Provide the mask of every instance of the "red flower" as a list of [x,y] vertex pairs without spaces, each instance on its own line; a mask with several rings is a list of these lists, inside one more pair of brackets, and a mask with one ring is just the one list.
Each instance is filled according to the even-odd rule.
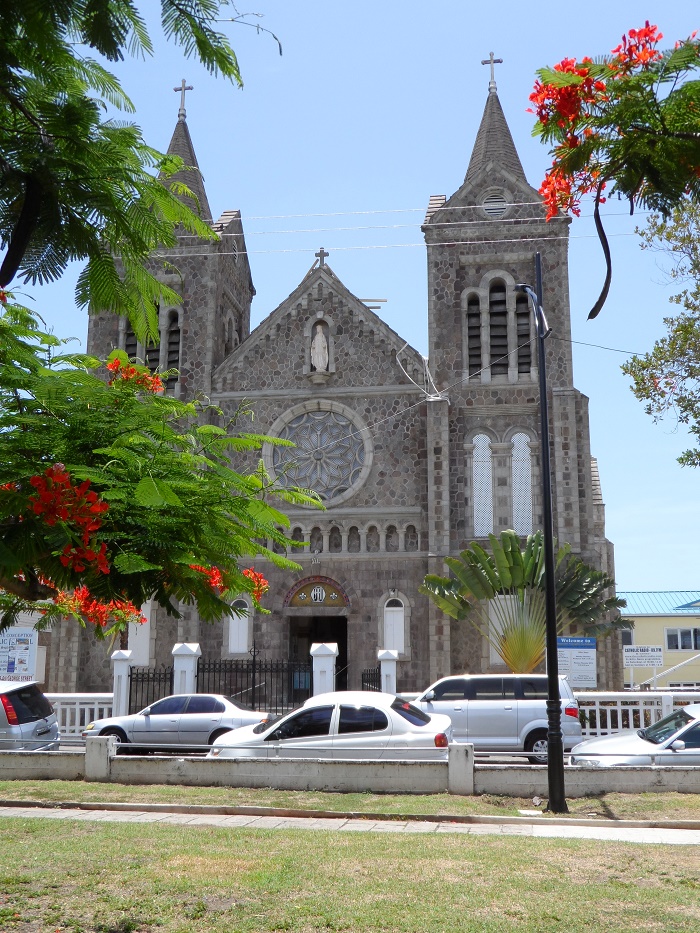
[[216,591],[223,589],[224,583],[223,576],[219,568],[215,567],[208,568],[198,565],[189,565],[191,569],[195,570],[205,575],[208,579],[209,585]]
[[120,360],[116,358],[106,364],[106,368],[114,375],[110,381],[110,385],[114,385],[117,379],[135,384],[136,386],[154,394],[163,391],[164,385],[161,378],[157,374],[153,375],[142,369],[140,370],[131,365],[124,366]]
[[256,572],[251,568],[243,569],[243,575],[250,579],[254,586],[252,592],[253,597],[256,602],[259,602],[262,597],[269,589],[269,582],[267,581],[262,573]]

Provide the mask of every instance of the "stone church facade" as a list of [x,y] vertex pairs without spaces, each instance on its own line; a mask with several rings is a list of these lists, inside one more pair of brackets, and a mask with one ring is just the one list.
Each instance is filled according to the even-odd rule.
[[[136,654],[152,666],[168,663],[174,642],[198,642],[206,659],[246,657],[253,643],[265,658],[307,658],[312,642],[338,643],[338,686],[359,689],[362,671],[376,666],[378,649],[398,650],[398,689],[414,691],[451,672],[499,669],[486,644],[469,627],[447,619],[418,589],[426,573],[444,573],[443,557],[509,527],[524,535],[542,525],[537,357],[531,310],[515,283],[534,283],[534,253],[542,255],[545,309],[555,337],[547,342],[555,535],[589,563],[613,575],[613,547],[605,536],[604,510],[596,466],[590,450],[587,400],[573,385],[567,262],[568,219],[559,216],[547,224],[540,196],[527,182],[492,80],[464,182],[451,197],[431,196],[423,226],[427,250],[429,358],[427,362],[342,282],[322,248],[299,286],[251,332],[250,313],[254,291],[239,211],[227,211],[213,224],[222,240],[208,246],[185,237],[169,259],[181,273],[168,281],[182,295],[181,305],[160,309],[161,347],[139,347],[125,322],[106,315],[90,319],[88,352],[104,356],[117,346],[157,367],[178,369],[167,390],[186,400],[206,395],[231,418],[244,401],[255,409],[255,431],[293,440],[297,447],[264,449],[266,468],[284,483],[314,488],[322,495],[326,509],[288,508],[291,537],[308,545],[292,555],[303,569],[293,574],[258,558],[254,564],[271,582],[264,603],[270,615],[253,612],[215,626],[202,623],[188,606],[178,621],[151,606],[149,624],[137,636]],[[101,690],[111,683],[105,649],[85,632],[54,636],[49,650],[50,690]],[[612,689],[621,685],[616,638],[601,641],[598,652],[598,687]],[[198,165],[183,110],[169,148],[192,166]],[[182,173],[197,196],[203,216],[212,217],[200,175]]]

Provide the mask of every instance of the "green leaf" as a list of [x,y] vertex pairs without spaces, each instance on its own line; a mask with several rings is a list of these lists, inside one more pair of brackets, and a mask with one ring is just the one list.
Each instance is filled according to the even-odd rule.
[[151,563],[138,554],[126,552],[122,552],[115,557],[112,562],[113,566],[122,573],[131,574],[144,571],[162,569],[159,565]]
[[183,503],[168,484],[152,477],[146,477],[138,483],[134,492],[136,502],[142,506],[153,508],[160,508],[167,506],[182,507]]

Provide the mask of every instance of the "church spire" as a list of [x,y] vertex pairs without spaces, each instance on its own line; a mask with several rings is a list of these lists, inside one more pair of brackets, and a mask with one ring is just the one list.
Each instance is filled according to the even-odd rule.
[[[183,78],[181,85],[172,89],[181,95],[177,123],[167,151],[168,155],[178,155],[189,169],[177,173],[170,179],[181,182],[187,185],[197,198],[199,215],[203,220],[211,221],[212,216],[206,193],[186,120],[185,99],[185,91],[192,91],[193,87],[187,85]],[[190,205],[196,210],[196,205]],[[188,202],[191,199],[182,199]]]
[[494,71],[494,64],[502,63],[502,59],[496,59],[491,51],[489,59],[483,60],[481,64],[489,64],[491,69],[488,97],[465,178],[465,182],[470,182],[491,162],[497,163],[518,179],[526,182],[525,175],[498,97]]

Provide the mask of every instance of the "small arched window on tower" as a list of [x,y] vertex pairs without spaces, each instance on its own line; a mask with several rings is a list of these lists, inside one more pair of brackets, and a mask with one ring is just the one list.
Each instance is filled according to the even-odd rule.
[[508,322],[506,288],[504,282],[497,280],[492,283],[489,292],[489,336],[490,369],[492,376],[508,374]]
[[229,627],[228,650],[230,654],[247,654],[249,649],[250,633],[250,608],[247,602],[243,599],[237,599],[232,603],[232,608],[237,611],[232,611],[229,616]]
[[472,484],[474,536],[479,537],[484,537],[493,532],[493,488],[491,443],[489,437],[483,434],[479,434],[474,437],[473,444]]
[[518,294],[516,298],[516,307],[515,311],[516,321],[517,353],[517,362],[518,374],[530,374],[532,361],[532,350],[530,332],[530,326],[531,316],[528,295]]
[[467,305],[467,341],[468,373],[470,377],[479,374],[482,368],[481,343],[481,313],[479,297],[473,294],[468,300]]
[[179,379],[181,338],[181,334],[178,313],[173,310],[168,314],[168,320],[166,337],[167,341],[166,354],[166,368],[169,370],[178,370],[167,378],[167,388],[173,388]]
[[399,598],[391,598],[385,602],[384,611],[384,643],[382,647],[386,650],[396,650],[401,654],[405,654],[405,614],[404,603]]
[[530,439],[527,434],[520,432],[514,435],[512,441],[512,496],[513,528],[517,534],[525,536],[532,533],[532,474],[530,444]]

